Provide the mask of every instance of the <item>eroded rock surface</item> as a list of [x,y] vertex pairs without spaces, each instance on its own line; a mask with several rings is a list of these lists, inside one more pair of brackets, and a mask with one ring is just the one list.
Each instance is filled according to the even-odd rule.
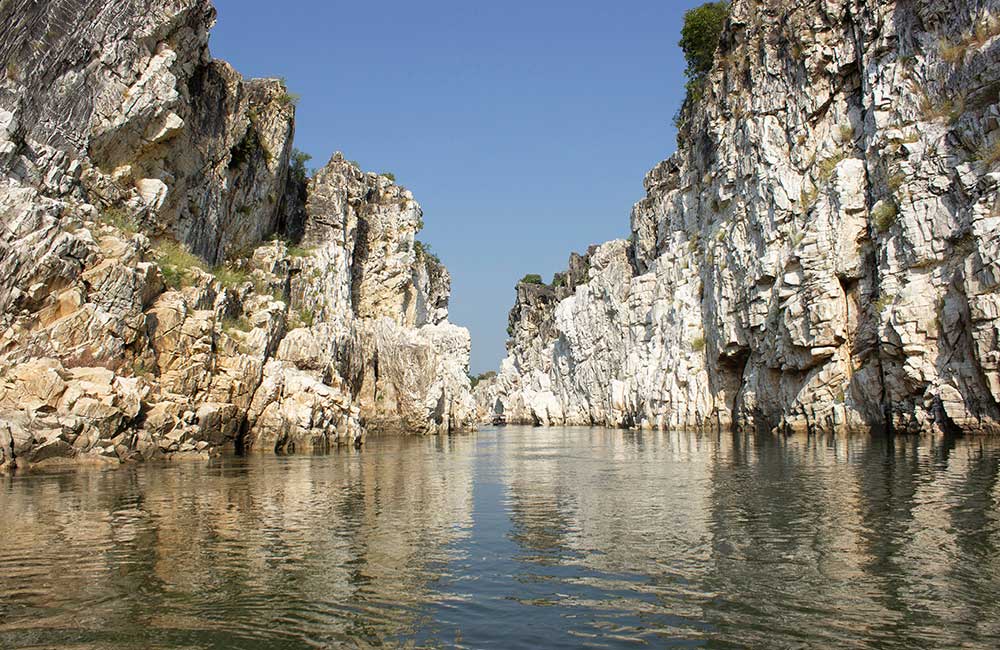
[[216,13],[208,0],[99,2],[14,0],[0,10],[0,222],[0,468],[82,459],[117,461],[181,453],[204,454],[238,442],[254,449],[292,450],[358,440],[367,429],[434,434],[469,427],[474,409],[467,374],[469,332],[447,322],[450,279],[444,267],[414,238],[423,221],[413,194],[382,176],[364,172],[338,154],[311,181],[289,174],[295,104],[280,80],[245,80],[225,62],[212,60],[206,43]]
[[736,0],[702,99],[684,109],[679,152],[646,174],[646,197],[633,208],[631,240],[605,243],[587,255],[586,280],[569,290],[520,287],[511,318],[512,338],[498,378],[476,387],[481,418],[517,422],[708,428],[735,426],[787,431],[890,425],[896,431],[956,430],[1000,433],[1000,320],[1000,168],[1000,2],[802,0],[794,2]]

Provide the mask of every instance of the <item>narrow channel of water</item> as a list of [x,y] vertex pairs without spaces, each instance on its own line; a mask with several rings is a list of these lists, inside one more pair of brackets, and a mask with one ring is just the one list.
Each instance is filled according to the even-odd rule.
[[1000,439],[748,438],[699,434],[508,427],[443,438],[375,438],[362,451],[344,450],[321,456],[228,456],[209,463],[189,462],[0,477],[0,648],[302,648],[399,646],[488,648],[665,647],[742,648],[1000,648]]

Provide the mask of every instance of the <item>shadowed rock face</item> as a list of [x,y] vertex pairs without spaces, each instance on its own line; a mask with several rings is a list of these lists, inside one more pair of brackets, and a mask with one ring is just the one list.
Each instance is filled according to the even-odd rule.
[[208,1],[50,2],[3,2],[0,13],[0,223],[0,467],[73,459],[118,460],[178,453],[204,453],[237,441],[257,449],[302,449],[360,438],[367,427],[430,434],[468,427],[473,409],[467,375],[468,331],[446,322],[450,279],[443,266],[414,241],[422,215],[410,192],[337,156],[308,185],[289,174],[295,106],[279,80],[245,80],[227,64],[210,58],[206,42],[216,13]]
[[633,207],[631,240],[604,243],[591,254],[587,280],[554,307],[520,293],[512,315],[512,339],[498,379],[476,387],[481,416],[547,424],[590,423],[644,427],[753,427],[763,429],[806,430],[888,425],[898,431],[951,430],[1000,432],[1000,350],[998,346],[1000,222],[996,153],[1000,136],[1000,2],[746,1],[736,1],[702,100],[684,107],[680,150],[645,176],[646,197]]

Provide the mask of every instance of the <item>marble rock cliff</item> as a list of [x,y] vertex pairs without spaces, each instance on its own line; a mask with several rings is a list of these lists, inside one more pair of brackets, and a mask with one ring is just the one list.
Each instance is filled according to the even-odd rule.
[[520,285],[510,319],[508,354],[496,379],[476,386],[480,417],[511,422],[591,424],[653,428],[749,428],[771,432],[884,426],[898,432],[945,431],[1000,432],[1000,349],[998,345],[1000,266],[1000,3],[995,0],[798,0],[794,2],[735,0],[704,90],[682,108],[678,152],[646,174],[646,196],[633,207],[630,239],[605,243],[573,258],[569,274],[558,276],[552,286]]
[[208,35],[216,14],[209,0],[95,2],[14,0],[0,5],[0,454],[0,469],[70,459],[100,462],[208,452],[229,444],[269,450],[304,449],[359,439],[365,430],[435,433],[468,427],[475,409],[466,373],[470,346],[468,332],[447,322],[450,278],[445,268],[416,238],[423,216],[411,193],[384,176],[364,172],[338,154],[311,179],[289,162],[294,130],[294,100],[280,80],[247,80],[208,53]]

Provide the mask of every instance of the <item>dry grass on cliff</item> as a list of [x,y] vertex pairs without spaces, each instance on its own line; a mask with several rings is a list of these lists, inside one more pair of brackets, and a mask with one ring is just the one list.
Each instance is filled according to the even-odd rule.
[[969,51],[981,48],[994,37],[1000,35],[1000,17],[988,15],[977,22],[974,28],[956,40],[942,39],[940,43],[940,54],[943,60],[953,65],[963,62]]
[[234,289],[243,285],[250,281],[250,277],[245,271],[226,265],[220,265],[213,270],[213,274],[222,286],[229,289]]
[[992,144],[985,144],[976,154],[976,159],[987,167],[989,168],[1000,164],[1000,139],[996,139]]
[[139,232],[140,228],[136,219],[122,208],[115,207],[111,207],[102,211],[98,218],[98,222],[104,225],[113,227],[127,235],[133,235]]
[[155,247],[155,258],[160,267],[167,286],[174,289],[179,289],[187,285],[191,272],[195,269],[206,270],[205,264],[201,259],[192,254],[180,243],[172,240],[164,240],[157,243]]

